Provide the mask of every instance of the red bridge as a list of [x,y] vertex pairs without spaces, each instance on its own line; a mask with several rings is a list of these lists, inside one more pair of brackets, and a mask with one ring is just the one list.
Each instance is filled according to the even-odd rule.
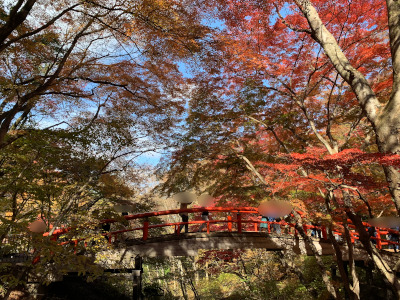
[[[117,263],[127,263],[136,255],[152,257],[159,256],[195,256],[199,249],[237,249],[262,248],[272,251],[290,251],[301,254],[314,255],[309,244],[302,239],[295,228],[295,224],[283,220],[279,222],[262,221],[257,208],[251,207],[224,208],[220,207],[211,207],[209,208],[194,208],[142,213],[122,217],[131,223],[141,223],[138,227],[125,226],[113,219],[103,220],[102,225],[115,223],[111,227],[123,226],[123,229],[113,229],[103,234],[111,245],[113,249],[103,251],[98,255],[99,259],[102,257],[103,264],[109,265]],[[327,238],[327,232],[325,226],[317,226],[306,224],[301,226],[305,232],[309,234],[311,230],[321,231],[321,239],[313,238],[312,242],[320,255],[331,255],[335,252],[331,243]],[[208,211],[212,213],[214,219],[209,221],[195,220],[188,222],[172,222],[155,224],[150,221],[160,222],[159,218],[153,218],[163,216],[176,215],[182,213],[191,213],[199,218],[203,211]],[[391,245],[395,247],[400,244],[385,237],[389,234],[400,234],[396,230],[385,228],[376,228],[376,236],[370,238],[375,241],[377,249],[384,250]],[[355,254],[358,260],[366,259],[366,254],[358,242],[359,237],[352,224],[349,223],[351,239],[355,246]],[[338,222],[333,233],[339,239],[344,233],[344,227]],[[388,261],[396,261],[398,256],[388,251],[381,251]],[[67,229],[58,229],[53,232],[52,240],[56,240],[61,235],[67,232]],[[61,244],[73,244],[85,243],[84,239],[78,237]],[[180,233],[179,226],[188,224],[190,233]],[[206,223],[206,233],[197,233],[198,228],[202,223]],[[282,229],[280,235],[273,231],[274,223]],[[260,224],[266,224],[266,232],[259,232]],[[346,245],[342,244],[343,253],[347,253]],[[371,225],[364,223],[367,229]],[[165,230],[160,233],[160,228]]]

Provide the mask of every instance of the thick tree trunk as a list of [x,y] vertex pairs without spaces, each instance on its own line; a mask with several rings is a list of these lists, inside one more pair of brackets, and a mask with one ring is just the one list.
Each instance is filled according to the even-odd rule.
[[367,118],[372,122],[373,126],[379,114],[381,105],[367,80],[362,73],[352,66],[340,47],[334,37],[325,26],[319,16],[317,11],[313,6],[309,0],[294,0],[297,5],[309,23],[311,37],[319,44],[323,47],[324,51],[339,74],[351,87],[355,94],[359,102],[360,106],[366,114]]
[[[395,91],[391,96],[389,103],[385,107],[377,120],[375,128],[377,145],[381,153],[393,153],[400,154],[400,91]],[[391,166],[386,166],[384,169],[390,193],[399,216],[400,214],[400,174],[399,169]],[[398,83],[392,87],[398,89]]]
[[397,211],[397,213],[400,217],[400,173],[397,168],[391,167],[384,167],[385,175],[386,175],[386,179],[388,183],[389,189],[391,195]]

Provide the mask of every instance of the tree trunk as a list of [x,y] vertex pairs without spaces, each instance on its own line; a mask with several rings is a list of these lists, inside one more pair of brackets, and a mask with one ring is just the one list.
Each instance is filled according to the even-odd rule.
[[309,236],[307,236],[303,229],[302,225],[302,220],[301,218],[296,211],[293,211],[295,218],[296,222],[295,227],[296,229],[300,234],[304,240],[309,246],[314,254],[314,256],[322,274],[322,278],[328,291],[334,299],[338,299],[338,297],[337,293],[326,268],[313,242]]
[[350,271],[351,276],[352,280],[352,285],[350,285],[352,299],[357,300],[361,299],[360,298],[360,289],[358,276],[356,272],[354,257],[353,252],[353,244],[351,240],[350,232],[348,228],[348,226],[345,221],[344,227],[345,231],[345,235],[348,248],[348,255]]
[[205,272],[205,276],[207,283],[209,281],[208,266],[208,262],[206,262]]
[[199,281],[199,273],[198,268],[196,264],[196,262],[193,258],[193,266],[194,274],[195,284],[198,285]]
[[332,244],[335,251],[335,255],[338,268],[340,275],[341,275],[342,283],[348,295],[350,295],[351,299],[354,299],[352,290],[350,284],[349,278],[347,273],[344,267],[344,263],[341,249],[335,238],[335,237],[331,228],[329,228],[328,233]]
[[179,270],[180,272],[180,278],[178,279],[180,284],[181,289],[183,297],[186,300],[188,300],[188,296],[187,291],[185,280],[184,271],[182,263],[180,259],[177,260]]
[[362,244],[369,255],[372,259],[376,267],[384,277],[385,280],[389,283],[391,288],[396,296],[397,299],[400,299],[400,282],[396,275],[396,272],[389,267],[389,266],[381,256],[378,250],[375,246],[371,243],[369,235],[364,226],[360,217],[356,215],[349,210],[346,213],[347,215],[355,226],[357,231],[359,235],[359,239]]
[[323,47],[324,51],[339,74],[351,87],[354,92],[361,107],[370,121],[374,125],[380,111],[381,105],[367,80],[362,73],[352,66],[340,47],[334,37],[325,26],[319,16],[317,11],[313,6],[309,0],[294,0],[308,22],[310,29],[310,35],[315,41]]
[[[192,275],[190,274],[189,273],[185,265],[183,264],[181,264],[183,269],[185,272],[185,274],[184,274],[187,278],[190,286],[193,292],[194,296],[196,300],[200,300],[200,298],[198,294],[197,290],[194,284],[193,285]],[[193,264],[194,261],[195,260],[191,260]]]
[[387,165],[384,169],[385,174],[391,196],[397,211],[397,213],[400,217],[400,173],[397,168],[388,166]]
[[[394,80],[398,81],[393,83],[393,88],[390,100],[380,114],[375,126],[376,140],[380,153],[391,153],[400,154],[400,97],[399,84],[400,74],[394,76]],[[384,169],[389,190],[399,216],[400,216],[400,174],[399,169],[391,166],[385,166]]]
[[[309,23],[311,37],[322,46],[326,54],[337,71],[340,75],[351,87],[356,96],[361,108],[365,113],[372,125],[376,135],[376,142],[381,153],[393,153],[400,154],[400,46],[400,4],[395,0],[386,0],[388,13],[388,19],[390,43],[393,65],[393,81],[392,92],[388,103],[384,105],[380,103],[372,89],[370,84],[363,74],[353,67],[341,49],[333,35],[327,29],[320,18],[317,11],[313,6],[309,0],[294,0]],[[391,195],[399,216],[400,216],[400,173],[395,167],[385,167],[385,173]]]
[[194,294],[194,296],[196,300],[200,300],[201,299],[193,282],[191,278],[189,278],[189,283],[192,290]]
[[157,279],[157,281],[159,286],[162,287],[163,285],[164,278],[163,280],[160,279],[164,277],[160,267],[157,263],[156,265]]
[[[381,104],[377,98],[365,76],[355,68],[351,64],[345,55],[334,37],[328,30],[320,18],[317,11],[312,5],[310,0],[294,0],[308,22],[310,28],[309,32],[311,36],[317,43],[323,47],[324,51],[339,74],[351,87],[356,96],[360,106],[371,123],[376,134],[376,140],[380,153],[393,153],[400,154],[400,46],[400,3],[396,0],[386,0],[388,16],[390,47],[392,57],[393,73],[393,81],[392,92],[389,100],[386,105]],[[360,236],[360,240],[373,260],[376,266],[390,284],[398,299],[400,299],[400,283],[394,272],[381,257],[378,250],[371,244],[369,236],[366,232],[360,218],[348,210],[347,215],[353,222]],[[390,192],[398,213],[400,216],[400,173],[395,167],[386,167],[384,168]]]

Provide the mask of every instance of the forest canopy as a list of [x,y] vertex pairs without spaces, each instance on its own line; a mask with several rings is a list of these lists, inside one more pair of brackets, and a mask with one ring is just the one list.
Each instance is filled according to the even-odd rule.
[[[340,223],[348,230],[349,219],[358,233],[360,243],[395,296],[400,298],[400,284],[396,269],[386,265],[362,223],[379,216],[399,216],[400,212],[400,117],[400,60],[398,44],[400,40],[400,4],[393,0],[279,0],[186,0],[182,1],[152,0],[78,0],[74,1],[19,0],[0,2],[0,227],[3,256],[21,250],[21,244],[35,243],[35,252],[47,253],[50,257],[32,267],[0,266],[4,293],[8,293],[22,281],[26,272],[39,273],[50,268],[54,271],[62,261],[50,262],[55,253],[61,253],[76,267],[84,265],[81,272],[100,272],[92,262],[79,263],[71,249],[47,243],[56,227],[91,228],[95,232],[102,219],[117,218],[126,225],[113,208],[117,205],[131,205],[133,212],[162,209],[166,203],[164,198],[185,191],[211,194],[220,206],[257,206],[265,200],[288,201],[293,207],[293,220],[307,241],[301,222],[322,222],[328,229],[331,245],[337,250],[333,236],[334,227]],[[355,262],[349,262],[350,274],[339,268],[347,295],[352,299],[360,298]],[[341,297],[323,261],[316,256],[322,279],[331,298]],[[49,234],[47,239],[31,236],[27,225],[38,219],[43,221]],[[155,154],[163,156],[157,167],[141,164],[140,156]],[[18,243],[11,237],[24,236]],[[353,245],[346,239],[350,253]],[[342,253],[337,252],[338,261],[342,260]]]

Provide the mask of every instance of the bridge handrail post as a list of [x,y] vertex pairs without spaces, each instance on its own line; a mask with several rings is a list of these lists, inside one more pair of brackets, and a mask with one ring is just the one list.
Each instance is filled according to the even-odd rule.
[[242,233],[242,217],[239,211],[237,214],[237,223],[238,233]]
[[74,254],[78,253],[77,252],[78,240],[79,239],[74,240]]
[[228,216],[227,218],[228,222],[228,231],[231,232],[232,230],[232,216]]
[[207,234],[210,234],[210,223],[211,222],[207,221]]
[[376,231],[376,245],[379,250],[382,250],[382,243],[380,231],[378,228]]
[[267,224],[268,230],[269,235],[271,232],[271,224],[269,220]]
[[[33,266],[34,265],[40,262],[40,254],[36,256],[35,256],[33,260],[32,261]],[[34,253],[36,252],[36,249],[33,249]]]
[[143,241],[146,241],[148,238],[149,221],[146,217],[143,223]]
[[258,223],[255,222],[254,225],[254,231],[257,232],[258,232],[258,225],[257,227]]

